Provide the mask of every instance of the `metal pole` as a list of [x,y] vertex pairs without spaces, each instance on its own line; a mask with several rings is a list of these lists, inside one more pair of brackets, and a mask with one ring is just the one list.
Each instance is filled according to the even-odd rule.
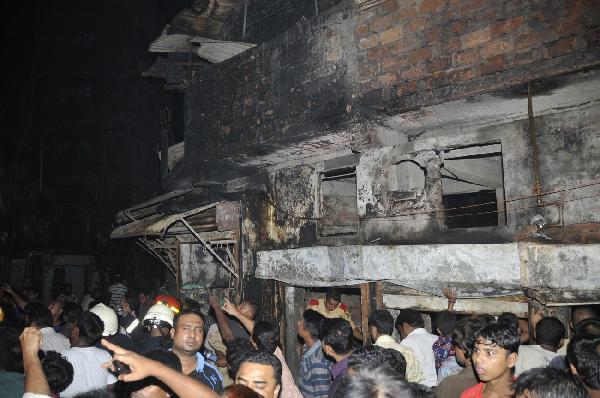
[[245,0],[244,9],[244,15],[243,26],[242,39],[245,39],[246,34],[247,20],[247,16],[248,0]]

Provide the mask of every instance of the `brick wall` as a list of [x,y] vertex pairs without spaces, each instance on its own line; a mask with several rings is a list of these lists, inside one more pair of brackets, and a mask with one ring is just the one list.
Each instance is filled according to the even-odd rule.
[[600,1],[558,0],[390,0],[374,8],[362,12],[350,1],[310,21],[300,22],[280,36],[222,64],[207,66],[198,73],[197,81],[186,95],[186,159],[216,158],[242,151],[255,155],[268,150],[268,146],[306,134],[346,127],[348,122],[381,111],[394,113],[439,102],[596,66],[600,63]]

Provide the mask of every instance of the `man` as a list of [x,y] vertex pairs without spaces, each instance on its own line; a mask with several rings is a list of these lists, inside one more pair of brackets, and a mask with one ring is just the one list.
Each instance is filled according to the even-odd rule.
[[76,327],[72,330],[71,339],[72,348],[63,352],[64,357],[72,364],[74,372],[73,381],[61,395],[61,397],[73,397],[78,394],[100,388],[104,389],[113,384],[117,381],[114,375],[108,372],[108,370],[102,367],[103,364],[111,361],[111,356],[104,350],[94,346],[101,339],[104,326],[101,319],[95,314],[85,310],[78,318]]
[[419,361],[424,378],[422,384],[428,387],[433,387],[437,385],[437,374],[435,364],[435,359],[432,347],[438,337],[428,332],[424,327],[424,322],[420,313],[411,309],[403,309],[396,319],[395,326],[402,338],[400,345],[411,348]]
[[307,309],[311,309],[316,311],[327,318],[340,318],[345,320],[350,323],[354,335],[357,339],[362,340],[363,336],[362,334],[355,325],[349,312],[347,305],[341,302],[341,294],[338,288],[327,288],[325,299],[314,299],[310,300]]
[[98,287],[94,287],[89,294],[86,294],[83,298],[81,304],[82,309],[85,311],[89,310],[89,307],[91,303],[96,302],[102,302],[103,293],[102,289]]
[[472,361],[479,379],[480,383],[466,390],[461,394],[461,398],[500,397],[513,397],[512,385],[513,381],[513,370],[517,362],[520,337],[512,326],[500,323],[494,323],[487,326],[477,332],[472,356]]
[[116,274],[114,278],[113,283],[108,289],[110,296],[109,306],[114,309],[118,307],[121,301],[121,299],[125,294],[127,290],[127,287],[124,283],[124,281],[120,274]]
[[484,319],[462,319],[457,322],[455,329],[452,335],[457,361],[464,369],[460,373],[448,377],[442,381],[437,385],[436,393],[439,398],[459,398],[463,391],[475,385],[479,382],[474,372],[471,359],[475,333],[486,325]]
[[549,317],[541,319],[536,325],[535,333],[537,345],[523,345],[519,347],[518,358],[515,370],[515,375],[518,375],[527,370],[540,367],[546,367],[552,359],[558,356],[557,351],[564,343],[566,329],[560,320],[554,317]]
[[57,299],[51,302],[47,307],[51,314],[52,318],[52,326],[57,333],[62,333],[65,327],[65,323],[63,317],[64,312],[65,302]]
[[406,379],[406,361],[403,355],[396,350],[384,348],[373,345],[368,346],[362,346],[354,349],[348,360],[348,374],[362,369],[387,368],[395,372],[396,376],[400,376],[402,379]]
[[406,362],[406,381],[420,383],[425,379],[419,362],[412,348],[398,344],[392,336],[394,325],[394,318],[386,309],[381,309],[373,312],[369,317],[368,322],[372,340],[375,342],[374,345],[384,348],[393,349],[399,352],[403,355]]
[[258,351],[249,356],[242,361],[236,374],[235,383],[247,386],[265,398],[277,398],[281,387],[281,379],[282,369],[280,361],[274,355],[264,352]]
[[572,373],[577,375],[584,384],[590,397],[593,398],[600,398],[600,336],[588,334],[586,335],[576,335],[570,343],[567,349],[567,355]]
[[[119,333],[118,317],[113,309],[101,303],[90,309],[91,312],[99,316],[104,325],[102,336],[111,343],[116,344],[128,350],[137,351],[138,348],[135,342],[127,335]],[[105,348],[98,342],[97,347],[101,349]]]
[[69,339],[54,330],[52,326],[52,317],[50,311],[45,308],[41,307],[33,310],[29,317],[30,322],[28,326],[34,327],[41,332],[43,339],[42,338],[41,350],[46,351],[55,351],[61,353],[67,350],[71,347]]
[[[13,397],[22,397],[24,390],[24,376],[22,372],[21,366],[25,364],[25,371],[27,371],[27,354],[28,350],[21,351],[19,344],[19,332],[17,328],[9,327],[0,327],[0,355],[0,381],[1,391],[0,396]],[[37,357],[41,340],[41,333],[35,328],[29,327],[24,329],[32,332],[31,333],[36,334],[39,341],[35,346],[35,350],[32,350],[31,356]],[[21,355],[23,355],[23,359],[25,363],[22,362]]]
[[302,318],[298,323],[298,335],[304,342],[303,352],[300,369],[299,389],[305,398],[316,398],[327,397],[331,382],[331,362],[324,355],[321,342],[319,338],[319,331],[323,316],[317,312],[309,309],[304,311]]
[[204,314],[195,310],[185,310],[180,312],[174,321],[174,328],[170,330],[170,335],[173,341],[173,346],[172,351],[180,358],[183,373],[203,383],[208,386],[217,393],[221,393],[223,389],[223,379],[217,368],[206,362],[202,354],[198,352],[202,346],[204,341],[205,323]]
[[328,393],[328,397],[333,397],[337,388],[341,381],[342,377],[346,374],[348,367],[348,360],[353,350],[353,330],[350,324],[343,319],[336,318],[329,320],[327,327],[329,328],[324,332],[323,341],[323,349],[324,353],[335,361],[331,371],[333,380]]
[[170,348],[171,347],[170,332],[173,326],[174,314],[165,304],[156,304],[147,311],[143,320],[143,327],[146,334],[137,336],[137,343],[141,354],[143,354],[152,350]]
[[63,293],[60,294],[56,299],[65,303],[73,302],[77,303],[79,302],[79,298],[75,295],[73,294],[72,289],[72,284],[70,283],[65,283],[63,289]]
[[587,398],[589,397],[585,388],[581,381],[575,376],[557,369],[551,368],[533,368],[522,373],[516,381],[513,386],[517,398],[556,398],[560,397],[577,398]]
[[77,320],[79,316],[82,312],[82,308],[79,304],[75,303],[69,303],[64,306],[63,312],[63,319],[64,323],[62,328],[60,332],[64,337],[70,338],[72,330],[76,325]]
[[359,398],[371,398],[388,397],[401,398],[434,397],[431,392],[415,393],[415,384],[407,382],[388,367],[365,368],[365,367],[348,374],[341,383],[334,398],[344,398],[348,397]]

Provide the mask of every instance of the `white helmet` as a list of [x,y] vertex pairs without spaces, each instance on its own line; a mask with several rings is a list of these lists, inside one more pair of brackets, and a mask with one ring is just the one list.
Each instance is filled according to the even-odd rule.
[[102,320],[104,324],[104,328],[102,336],[110,336],[118,332],[118,319],[117,315],[113,309],[101,303],[95,306],[91,309],[89,311],[97,315]]
[[174,313],[171,309],[164,304],[155,304],[149,308],[143,319],[143,323],[145,326],[162,327],[173,327]]

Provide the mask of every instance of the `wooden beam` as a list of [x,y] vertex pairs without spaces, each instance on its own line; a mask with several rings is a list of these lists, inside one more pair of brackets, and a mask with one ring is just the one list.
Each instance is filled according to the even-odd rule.
[[360,285],[361,293],[361,325],[364,337],[363,342],[364,345],[367,345],[371,344],[371,340],[368,325],[368,319],[370,312],[369,287],[369,283],[364,283]]

